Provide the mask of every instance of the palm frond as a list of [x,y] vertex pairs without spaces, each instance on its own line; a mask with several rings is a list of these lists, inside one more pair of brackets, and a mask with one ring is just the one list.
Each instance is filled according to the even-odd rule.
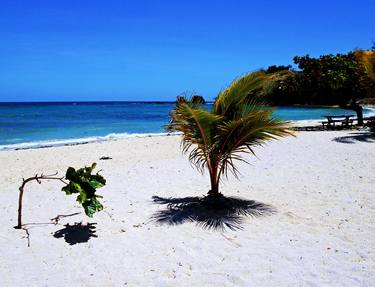
[[[244,161],[241,156],[241,153],[250,153],[255,154],[252,147],[261,145],[270,140],[274,140],[288,135],[292,135],[292,132],[289,128],[288,123],[271,117],[272,110],[263,109],[250,112],[242,117],[237,119],[225,122],[219,127],[218,136],[220,140],[219,148],[217,152],[219,158],[217,159],[221,162],[220,167],[220,174],[228,175],[227,174],[228,169],[235,175],[237,175],[237,170],[234,166],[234,161]],[[243,108],[247,110],[252,110],[247,107]]]
[[261,71],[256,71],[258,72],[249,73],[233,81],[228,88],[220,92],[217,97],[213,106],[212,111],[215,114],[219,114],[224,116],[230,111],[233,106],[244,100],[248,96],[250,92],[261,88],[262,85],[267,77],[267,74]]
[[211,148],[214,139],[215,131],[217,124],[222,117],[201,109],[192,107],[189,103],[182,102],[177,104],[175,110],[172,111],[171,116],[171,121],[167,128],[171,131],[175,131],[182,132],[182,138],[183,152],[185,153],[190,151],[189,160],[198,167],[201,171],[206,165],[210,165],[208,152]]

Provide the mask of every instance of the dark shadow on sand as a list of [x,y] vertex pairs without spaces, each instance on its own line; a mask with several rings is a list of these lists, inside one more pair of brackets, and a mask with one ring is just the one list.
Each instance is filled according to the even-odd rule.
[[92,237],[97,237],[95,228],[96,223],[87,223],[87,225],[83,225],[82,223],[76,223],[73,225],[66,224],[64,228],[57,231],[52,235],[56,238],[61,238],[63,237],[68,244],[73,245],[78,243],[82,243],[86,242]]
[[256,217],[268,215],[277,212],[273,206],[251,200],[247,200],[235,197],[226,197],[221,195],[217,197],[210,195],[202,197],[168,198],[153,196],[152,198],[154,203],[163,205],[167,205],[165,209],[157,211],[151,218],[162,224],[177,225],[186,222],[193,222],[205,229],[224,230],[227,228],[234,230],[243,229],[242,224],[245,217]]
[[341,143],[349,144],[353,144],[357,142],[371,143],[375,143],[375,135],[374,133],[366,132],[358,132],[356,133],[352,133],[348,136],[337,137],[332,140]]

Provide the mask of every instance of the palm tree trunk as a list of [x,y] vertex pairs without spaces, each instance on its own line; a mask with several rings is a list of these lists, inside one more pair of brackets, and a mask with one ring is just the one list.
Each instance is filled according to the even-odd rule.
[[210,191],[208,193],[209,195],[213,195],[218,196],[219,194],[219,182],[217,174],[213,173],[214,172],[210,173],[211,188]]
[[363,126],[364,122],[363,124],[363,110],[362,106],[358,105],[354,105],[356,106],[353,106],[353,110],[355,111],[357,115],[358,123],[359,126]]
[[341,108],[346,109],[352,110],[356,112],[357,116],[357,121],[358,121],[357,125],[360,126],[364,125],[363,124],[363,107],[356,103],[353,103],[349,105],[340,105]]

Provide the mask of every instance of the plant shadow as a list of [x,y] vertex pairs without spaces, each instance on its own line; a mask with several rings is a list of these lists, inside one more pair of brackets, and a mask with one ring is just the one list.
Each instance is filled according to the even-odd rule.
[[86,242],[92,237],[97,237],[95,228],[96,223],[87,223],[87,225],[83,225],[82,223],[76,223],[72,225],[67,224],[63,226],[65,226],[65,227],[55,232],[53,235],[56,238],[61,238],[63,237],[68,244],[73,245],[78,243],[82,243]]
[[178,225],[187,222],[193,222],[205,229],[219,230],[223,231],[228,228],[232,230],[236,230],[243,229],[242,224],[245,217],[258,217],[272,214],[277,211],[273,206],[255,201],[242,199],[237,197],[226,197],[222,195],[216,196],[209,195],[204,197],[167,198],[155,196],[152,197],[154,203],[162,205],[167,205],[165,209],[157,211],[151,218],[161,224]]
[[359,132],[355,133],[351,133],[350,136],[346,136],[336,137],[332,140],[341,143],[349,144],[353,144],[357,142],[374,143],[375,143],[375,135],[374,133],[366,132]]

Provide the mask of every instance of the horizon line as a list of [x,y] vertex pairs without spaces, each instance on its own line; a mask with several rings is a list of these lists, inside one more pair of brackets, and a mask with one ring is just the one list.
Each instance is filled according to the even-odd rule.
[[[160,104],[173,104],[177,102],[175,101],[158,101],[160,100],[154,101],[142,101],[122,100],[117,100],[111,101],[113,100],[107,100],[103,101],[101,100],[97,101],[93,100],[95,101],[0,101],[0,105],[9,104],[70,104],[75,103],[79,104],[102,103],[143,103],[148,104],[146,103],[153,104],[151,103]],[[212,103],[215,101],[206,101],[206,103]]]

